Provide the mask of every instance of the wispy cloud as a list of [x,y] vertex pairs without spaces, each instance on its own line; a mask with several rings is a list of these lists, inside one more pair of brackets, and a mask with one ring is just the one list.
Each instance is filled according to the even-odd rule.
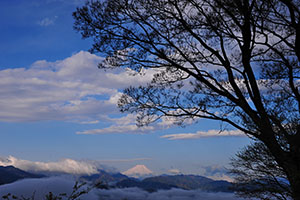
[[152,158],[133,158],[129,159],[117,159],[103,160],[99,160],[99,162],[108,163],[114,163],[129,162],[134,162],[139,161],[152,160]]
[[42,19],[36,23],[40,26],[47,27],[47,26],[54,25],[56,20],[57,20],[57,18],[59,17],[55,16],[51,18],[47,17],[43,19]]
[[178,169],[171,169],[167,171],[169,172],[167,173],[176,174],[180,174],[182,172]]
[[93,129],[80,132],[77,132],[77,134],[113,134],[118,133],[139,134],[155,130],[153,126],[138,127],[137,125],[113,125],[111,126],[106,128],[98,129]]
[[95,121],[85,121],[79,123],[81,124],[97,124],[101,121],[97,120],[93,120]]
[[211,137],[231,136],[244,136],[244,135],[241,131],[237,130],[224,131],[216,130],[211,130],[207,131],[198,131],[195,133],[184,133],[174,134],[164,135],[160,137],[163,138],[170,140],[174,140],[191,139],[195,139]]
[[157,125],[140,127],[136,125],[136,115],[132,114],[126,114],[128,115],[122,117],[116,118],[106,118],[105,120],[114,124],[108,127],[98,129],[94,129],[82,131],[77,132],[77,134],[124,134],[122,133],[129,134],[142,134],[151,132],[157,129]]
[[85,0],[46,0],[46,3],[51,3],[55,2],[67,4],[76,5],[81,5],[85,3]]
[[216,165],[209,165],[211,166],[207,166],[201,167],[205,170],[204,171],[203,175],[209,178],[216,180],[225,180],[231,182],[233,182],[233,177],[229,175],[228,168],[227,170],[224,166]]

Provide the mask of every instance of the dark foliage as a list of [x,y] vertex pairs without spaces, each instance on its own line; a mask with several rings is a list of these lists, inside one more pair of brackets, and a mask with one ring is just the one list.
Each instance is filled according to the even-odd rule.
[[233,158],[231,163],[232,167],[231,171],[235,177],[236,189],[239,195],[243,197],[250,197],[262,199],[278,199],[283,200],[290,199],[292,196],[290,185],[284,170],[280,167],[264,144],[260,142],[256,142],[248,146],[236,154],[236,158]]

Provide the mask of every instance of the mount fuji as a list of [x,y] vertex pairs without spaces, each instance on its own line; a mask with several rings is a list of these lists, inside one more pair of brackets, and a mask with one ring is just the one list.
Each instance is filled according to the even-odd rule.
[[125,171],[121,173],[130,177],[139,178],[144,178],[148,176],[150,176],[154,173],[144,165],[137,165],[131,168],[126,171]]

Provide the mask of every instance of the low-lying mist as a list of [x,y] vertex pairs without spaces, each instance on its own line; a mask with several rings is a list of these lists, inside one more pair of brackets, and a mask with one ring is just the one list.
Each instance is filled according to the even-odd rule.
[[[227,200],[241,200],[237,197],[232,193],[211,193],[205,192],[198,190],[191,190],[191,191],[179,189],[164,190],[160,190],[156,192],[150,193],[146,191],[142,190],[138,188],[125,188],[123,189],[115,188],[113,189],[105,190],[95,189],[91,190],[87,195],[83,195],[80,199],[85,200],[125,200],[123,199],[132,200],[220,200],[218,199]],[[58,177],[53,177],[38,179],[26,179],[9,184],[4,185],[0,186],[0,197],[9,193],[13,194],[17,196],[31,197],[35,192],[35,199],[40,200],[45,199],[45,195],[51,192],[57,195],[61,193],[65,193],[70,194],[72,190],[75,183],[75,178],[68,176],[62,176]]]

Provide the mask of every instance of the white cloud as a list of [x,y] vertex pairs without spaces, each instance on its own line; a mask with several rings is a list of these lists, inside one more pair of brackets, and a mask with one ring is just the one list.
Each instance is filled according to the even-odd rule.
[[108,119],[111,121],[119,125],[124,125],[135,124],[136,122],[136,115],[134,114],[127,114],[126,116],[118,118],[114,118]]
[[93,120],[95,121],[85,121],[79,123],[81,124],[97,124],[101,121],[97,120]]
[[154,127],[153,126],[149,126],[139,127],[136,125],[112,125],[112,126],[105,128],[100,129],[96,129],[88,130],[80,132],[77,132],[77,134],[103,134],[120,133],[132,133],[141,134],[145,132],[153,131],[154,129]]
[[119,113],[116,103],[120,94],[119,90],[123,89],[131,85],[145,84],[151,80],[152,74],[141,77],[141,75],[131,76],[129,70],[124,70],[118,69],[104,72],[98,69],[98,63],[104,58],[82,51],[63,60],[59,60],[55,62],[48,62],[44,60],[37,61],[28,68],[20,68],[0,70],[0,97],[0,121],[14,122],[52,120],[95,122],[100,119],[105,119],[108,115]]
[[118,118],[106,118],[105,120],[114,124],[111,126],[99,129],[94,129],[77,132],[77,134],[118,134],[122,133],[133,134],[141,134],[154,131],[159,127],[155,126],[144,126],[140,127],[136,125],[136,115],[132,114],[126,114],[128,115]]
[[217,174],[213,176],[207,176],[207,177],[212,179],[215,180],[224,180],[229,182],[233,182],[234,180],[231,176],[224,174]]
[[180,174],[182,172],[178,169],[171,169],[167,171],[169,172],[167,173],[176,174]]
[[46,0],[46,3],[50,3],[57,2],[63,4],[61,3],[65,4],[69,4],[79,6],[79,5],[83,5],[85,2],[85,0]]
[[235,181],[234,180],[232,176],[229,176],[230,174],[228,170],[224,166],[216,165],[209,165],[211,166],[207,166],[201,167],[205,170],[204,171],[203,175],[209,178],[216,180],[225,180],[231,182]]
[[147,160],[151,160],[153,159],[148,157],[128,158],[117,159],[99,160],[82,160],[64,159],[54,162],[40,162],[20,159],[13,156],[9,156],[7,157],[0,157],[0,166],[13,166],[22,170],[37,173],[48,174],[52,175],[59,174],[63,173],[76,175],[87,174],[93,174],[98,173],[98,170],[104,170],[108,172],[114,172],[112,173],[120,172],[115,168],[110,166],[111,163],[133,163]]
[[[136,124],[136,115],[130,114],[120,118],[110,118],[120,114],[116,104],[121,95],[120,90],[130,86],[144,85],[152,80],[154,72],[152,69],[146,70],[142,73],[137,73],[129,69],[124,70],[118,69],[104,72],[98,69],[98,64],[104,58],[82,51],[65,59],[52,62],[41,60],[35,62],[28,68],[19,68],[0,70],[0,121],[15,122],[53,120],[68,121],[78,122],[84,124],[95,124],[99,122],[108,122],[108,127],[81,131],[77,134],[101,134],[124,133],[132,133],[136,134],[150,132],[170,128],[177,119],[169,117],[162,118],[162,122],[139,128]],[[203,137],[228,135],[228,131],[217,134],[218,130],[206,133],[202,132],[166,135],[161,137],[169,139],[191,139]],[[234,131],[230,131],[229,135],[239,135]]]
[[25,160],[19,159],[12,156],[7,157],[9,158],[4,158],[0,159],[0,166],[10,166],[10,165],[23,170],[25,171],[38,172],[57,172],[61,173],[78,174],[93,174],[98,172],[98,168],[97,164],[82,161],[78,161],[70,159],[64,159],[60,161],[56,162],[36,162]]
[[38,20],[38,25],[45,27],[47,26],[54,25],[55,22],[58,17],[56,16],[52,18],[47,17],[39,21]]
[[[163,128],[169,128],[173,126],[175,125],[173,124],[177,124],[182,122],[182,119],[177,117],[171,116],[163,116],[161,119],[161,120],[157,125]],[[187,119],[185,119],[184,122],[185,125],[189,125],[195,122],[195,120],[191,118]],[[177,115],[178,113],[178,115],[183,113],[183,111],[179,110],[178,111],[170,111],[169,114],[174,114],[176,112]]]
[[130,159],[117,159],[103,160],[99,160],[104,163],[108,163],[121,162],[119,163],[126,162],[134,162],[139,161],[152,160],[152,158],[134,158]]
[[245,134],[238,130],[224,131],[214,130],[211,130],[207,131],[198,131],[195,133],[184,133],[174,134],[164,135],[160,137],[163,138],[170,140],[174,140],[189,139],[196,139],[208,137],[212,137],[229,136],[244,136]]

